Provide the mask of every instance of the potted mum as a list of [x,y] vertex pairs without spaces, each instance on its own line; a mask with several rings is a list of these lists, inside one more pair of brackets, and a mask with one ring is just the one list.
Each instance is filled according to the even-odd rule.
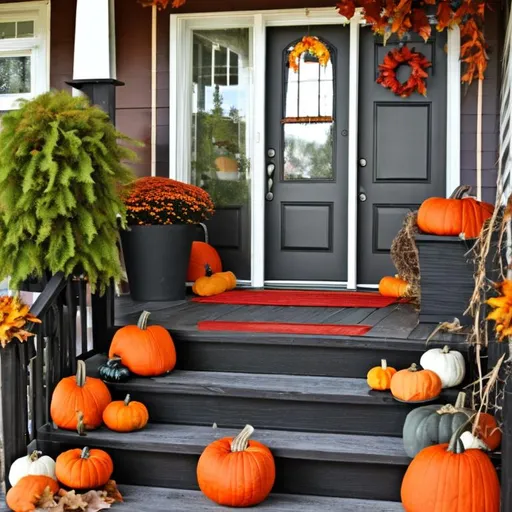
[[214,205],[208,193],[196,186],[161,177],[146,177],[136,180],[126,191],[125,200],[129,229],[121,233],[122,245],[129,285],[132,298],[138,301],[163,301],[184,300],[186,293],[186,278],[192,243],[195,237],[197,225],[212,217],[214,210]]
[[113,281],[119,281],[123,275],[118,247],[119,223],[124,226],[126,215],[120,187],[134,181],[133,173],[123,162],[136,159],[136,154],[118,141],[139,144],[118,132],[105,112],[89,103],[86,97],[73,97],[65,91],[45,93],[29,101],[21,102],[20,108],[3,115],[1,120],[0,143],[0,281],[10,276],[12,288],[19,289],[24,281],[63,272],[67,276],[85,275],[93,291],[97,288],[102,292]]

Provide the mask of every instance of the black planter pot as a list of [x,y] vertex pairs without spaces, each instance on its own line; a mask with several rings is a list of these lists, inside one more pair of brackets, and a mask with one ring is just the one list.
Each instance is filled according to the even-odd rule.
[[192,243],[195,233],[195,225],[154,225],[150,226],[131,226],[130,230],[121,232],[122,245],[131,296],[135,301],[163,301],[184,300],[186,292],[186,278]]

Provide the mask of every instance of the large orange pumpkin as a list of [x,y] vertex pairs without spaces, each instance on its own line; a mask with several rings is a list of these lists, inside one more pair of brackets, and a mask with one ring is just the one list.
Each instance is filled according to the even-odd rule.
[[425,448],[417,454],[408,468],[402,482],[401,495],[402,503],[406,512],[499,512],[500,506],[500,486],[496,471],[488,456],[480,450],[474,449],[464,450],[460,437],[467,424],[463,424],[453,435],[449,444],[436,445]]
[[409,293],[409,284],[404,280],[398,277],[388,276],[384,276],[381,280],[379,284],[379,291],[381,295],[389,297],[394,297],[398,298],[403,297],[407,297]]
[[106,426],[113,431],[122,432],[130,432],[144,428],[147,424],[149,419],[149,414],[147,408],[143,403],[135,401],[131,401],[129,393],[123,401],[113,401],[108,405],[103,414],[103,420]]
[[176,350],[171,335],[164,327],[157,325],[147,326],[150,312],[144,311],[140,316],[137,325],[129,325],[121,328],[114,335],[109,352],[109,359],[120,357],[123,365],[136,375],[145,376],[157,376],[171,371],[176,365]]
[[95,429],[101,425],[103,412],[106,407],[111,401],[111,395],[105,383],[100,379],[86,376],[86,367],[85,362],[80,360],[77,364],[77,371],[76,376],[66,377],[57,384],[52,396],[50,413],[53,421],[59,428],[70,430],[77,430],[79,413],[83,414],[83,426],[87,429]]
[[213,273],[217,273],[222,272],[222,265],[220,257],[216,249],[208,243],[208,231],[206,225],[200,222],[200,225],[204,231],[205,242],[193,241],[187,274],[187,281],[194,282],[201,277],[205,275],[205,269],[207,265],[212,269]]
[[109,480],[113,472],[113,463],[109,454],[102,450],[85,448],[81,449],[72,449],[62,453],[56,458],[56,475],[58,480],[67,487],[74,489],[94,489],[105,485]]
[[457,188],[449,198],[441,198],[435,197],[425,200],[420,207],[418,212],[417,223],[418,227],[423,233],[448,236],[458,236],[463,233],[466,239],[478,237],[486,220],[492,216],[494,210],[494,206],[488,203],[478,201],[464,195],[472,189],[467,186],[462,186]]
[[390,389],[393,396],[398,399],[407,402],[412,402],[429,400],[437,397],[441,393],[442,387],[442,382],[440,378],[435,372],[428,370],[420,370],[414,362],[409,369],[399,371],[392,377],[391,382]]
[[271,452],[266,446],[256,441],[248,441],[255,429],[248,424],[236,438],[224,438],[213,442],[204,450],[198,462],[197,471],[198,484],[202,492],[210,499],[220,505],[235,507],[247,507],[259,504],[267,498],[274,484],[275,478],[275,463]]
[[46,488],[48,488],[55,495],[59,490],[59,486],[57,481],[50,477],[42,475],[29,475],[20,479],[15,486],[8,491],[6,497],[6,504],[15,512],[29,512],[35,510],[37,504]]

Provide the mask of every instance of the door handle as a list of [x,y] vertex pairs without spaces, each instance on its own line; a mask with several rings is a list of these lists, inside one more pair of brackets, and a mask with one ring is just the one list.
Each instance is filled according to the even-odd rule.
[[272,178],[269,178],[267,181],[267,187],[266,200],[268,201],[272,201],[274,197],[274,195],[272,191],[272,188],[274,183]]
[[359,193],[358,198],[360,202],[366,202],[367,198],[367,196],[364,192],[360,192],[362,193]]
[[367,165],[367,160],[364,158],[360,158],[359,161],[359,166],[362,167],[366,167]]

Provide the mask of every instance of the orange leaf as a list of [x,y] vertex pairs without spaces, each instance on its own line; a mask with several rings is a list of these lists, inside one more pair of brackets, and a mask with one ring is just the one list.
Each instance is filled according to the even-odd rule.
[[412,30],[417,33],[426,41],[428,40],[431,34],[431,27],[427,16],[424,10],[420,8],[415,8],[412,12]]
[[453,19],[453,12],[450,4],[447,0],[443,0],[438,3],[437,18],[438,23],[436,27],[438,31],[442,31],[446,28],[451,26],[453,22],[452,17]]

